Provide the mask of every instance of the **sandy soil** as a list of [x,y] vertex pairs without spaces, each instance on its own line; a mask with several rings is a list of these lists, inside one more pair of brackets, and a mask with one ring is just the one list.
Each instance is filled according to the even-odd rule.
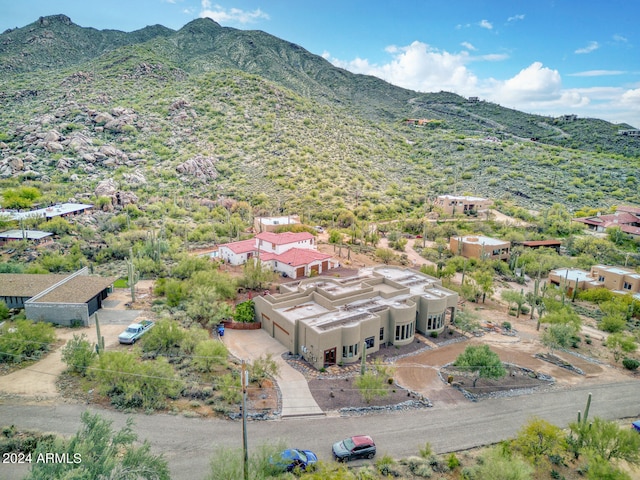
[[[60,328],[55,331],[58,341],[57,347],[38,362],[28,367],[16,370],[9,374],[0,377],[0,395],[11,396],[17,395],[31,398],[35,401],[49,401],[60,399],[60,393],[56,386],[57,377],[65,370],[66,366],[61,358],[62,349],[68,340],[72,339],[74,335],[85,335],[92,344],[96,344],[97,338],[95,326],[76,328]],[[112,308],[107,308],[104,310],[123,310],[127,309],[126,303],[131,301],[129,289],[116,289],[107,299],[112,303],[119,302]],[[123,330],[123,325],[101,325],[101,334],[105,339],[107,348],[118,347],[117,335]],[[138,282],[137,289],[142,295],[150,289],[152,282],[143,280]]]

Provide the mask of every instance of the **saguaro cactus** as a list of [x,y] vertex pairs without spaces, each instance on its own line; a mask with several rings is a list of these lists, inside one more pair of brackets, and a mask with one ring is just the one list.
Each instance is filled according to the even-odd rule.
[[96,332],[97,338],[96,348],[96,352],[99,356],[104,350],[105,346],[104,338],[101,334],[99,321],[97,313],[95,315]]
[[133,252],[131,247],[130,252],[129,260],[127,260],[128,282],[130,289],[131,295],[131,299],[132,303],[135,302],[135,286],[139,279],[139,272],[135,268],[133,260]]

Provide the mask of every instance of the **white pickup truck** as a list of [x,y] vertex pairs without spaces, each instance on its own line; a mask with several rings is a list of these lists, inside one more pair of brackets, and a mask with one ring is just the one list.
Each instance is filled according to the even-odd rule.
[[118,339],[120,344],[133,344],[145,333],[154,326],[154,322],[149,320],[143,320],[140,322],[129,325],[127,329],[119,335]]

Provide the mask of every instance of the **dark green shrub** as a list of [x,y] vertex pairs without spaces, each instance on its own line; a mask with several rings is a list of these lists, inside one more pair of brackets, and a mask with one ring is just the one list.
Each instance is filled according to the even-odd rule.
[[639,366],[640,368],[640,361],[636,360],[637,359],[630,358],[626,357],[628,358],[624,358],[622,363],[624,367],[625,368],[629,370],[636,370]]
[[86,370],[94,361],[96,354],[95,349],[87,339],[87,337],[84,333],[81,335],[74,334],[73,339],[69,340],[62,351],[62,359],[67,365],[69,371],[80,374],[84,376],[86,374]]

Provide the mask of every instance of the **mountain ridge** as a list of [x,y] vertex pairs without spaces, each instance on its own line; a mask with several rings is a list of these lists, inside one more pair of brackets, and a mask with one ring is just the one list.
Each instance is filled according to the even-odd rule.
[[[244,31],[221,26],[210,19],[196,19],[176,31],[157,25],[129,33],[80,27],[63,15],[56,15],[0,35],[0,91],[0,104],[5,112],[0,121],[0,179],[46,179],[50,181],[94,188],[105,174],[126,186],[131,174],[125,169],[139,169],[148,183],[202,196],[225,195],[251,202],[265,194],[273,205],[325,210],[324,216],[337,208],[383,209],[375,204],[383,202],[388,213],[417,208],[428,194],[470,192],[498,198],[508,193],[530,209],[564,199],[574,206],[625,201],[639,203],[635,175],[640,155],[640,141],[616,134],[622,126],[595,119],[549,117],[527,114],[489,102],[472,100],[449,92],[421,93],[397,87],[377,78],[348,72],[295,44],[258,30]],[[194,165],[214,162],[216,171],[204,184],[176,172],[177,165]],[[141,196],[146,191],[142,183],[130,187]],[[408,119],[425,119],[420,127]],[[103,151],[113,152],[105,161]]]

